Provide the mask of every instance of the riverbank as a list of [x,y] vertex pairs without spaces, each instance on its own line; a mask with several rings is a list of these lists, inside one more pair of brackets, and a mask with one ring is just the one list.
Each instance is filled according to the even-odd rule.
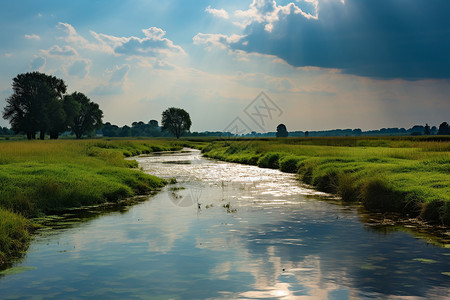
[[394,212],[429,222],[450,225],[450,140],[445,137],[429,137],[415,138],[411,137],[395,138],[349,138],[306,138],[221,140],[191,140],[190,146],[200,148],[205,156],[226,161],[255,165],[265,168],[279,169],[285,172],[296,173],[302,181],[313,186],[320,191],[337,194],[345,201],[361,201],[366,208],[371,211]]
[[114,202],[137,195],[147,194],[162,187],[166,184],[165,180],[144,173],[137,169],[138,165],[136,161],[123,159],[126,157],[153,152],[178,150],[182,148],[167,140],[59,140],[57,141],[0,141],[0,267],[12,258],[19,256],[27,249],[30,233],[33,228],[32,219],[44,215],[57,213],[65,209],[89,205],[94,205],[109,202]]

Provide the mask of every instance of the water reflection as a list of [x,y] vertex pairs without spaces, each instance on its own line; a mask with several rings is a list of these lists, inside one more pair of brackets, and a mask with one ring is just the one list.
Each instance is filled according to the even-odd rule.
[[0,298],[29,297],[62,298],[119,298],[198,299],[325,299],[418,297],[429,298],[444,298],[449,295],[450,249],[435,246],[404,232],[395,231],[388,234],[376,230],[362,222],[358,207],[337,205],[330,201],[320,201],[328,196],[299,185],[293,176],[271,170],[212,161],[201,158],[198,152],[138,158],[146,172],[168,178],[176,177],[178,181],[150,199],[123,212],[111,213],[66,227],[49,235],[41,235],[34,241],[24,262],[16,267],[31,267],[22,273],[0,278]]

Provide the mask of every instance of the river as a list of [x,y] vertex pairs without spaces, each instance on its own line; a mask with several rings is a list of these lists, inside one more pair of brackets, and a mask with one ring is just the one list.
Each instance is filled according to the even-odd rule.
[[190,150],[176,153],[147,156],[135,158],[144,171],[167,179],[176,178],[177,182],[136,205],[102,213],[93,208],[75,211],[50,222],[51,230],[43,230],[35,236],[26,256],[12,268],[0,273],[0,299],[76,299],[305,299],[362,299],[366,298],[393,299],[444,299],[450,296],[450,245],[438,246],[403,230],[395,230],[393,226],[374,226],[357,205],[340,205],[339,201],[300,184],[293,175],[256,167],[215,161],[203,158],[199,151]]

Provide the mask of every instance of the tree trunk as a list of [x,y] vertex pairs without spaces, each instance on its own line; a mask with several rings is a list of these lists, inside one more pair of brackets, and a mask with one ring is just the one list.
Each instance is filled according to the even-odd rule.
[[45,131],[42,131],[41,129],[40,134],[40,140],[44,140],[45,138]]
[[50,139],[58,139],[59,135],[59,133],[54,131],[55,132],[50,132]]
[[26,133],[27,137],[28,140],[32,140],[36,139],[35,134],[37,133],[33,132],[28,132]]

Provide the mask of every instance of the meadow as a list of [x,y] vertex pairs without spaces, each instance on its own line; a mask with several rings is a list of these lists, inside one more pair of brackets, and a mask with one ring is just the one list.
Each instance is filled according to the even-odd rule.
[[390,137],[378,138],[356,137],[324,138],[282,138],[219,140],[191,140],[191,146],[201,149],[205,156],[226,161],[255,165],[265,168],[271,168],[298,174],[299,179],[321,191],[338,195],[345,201],[360,201],[368,210],[399,213],[405,216],[439,224],[450,225],[450,138],[434,136],[432,137]]
[[94,205],[110,202],[115,202],[136,195],[147,194],[164,186],[166,182],[162,179],[143,173],[139,169],[136,161],[123,159],[126,157],[159,151],[178,150],[182,147],[172,144],[169,140],[59,140],[55,141],[0,141],[0,266],[11,258],[17,256],[27,248],[30,232],[33,228],[33,218],[61,212],[65,209],[89,205]]

